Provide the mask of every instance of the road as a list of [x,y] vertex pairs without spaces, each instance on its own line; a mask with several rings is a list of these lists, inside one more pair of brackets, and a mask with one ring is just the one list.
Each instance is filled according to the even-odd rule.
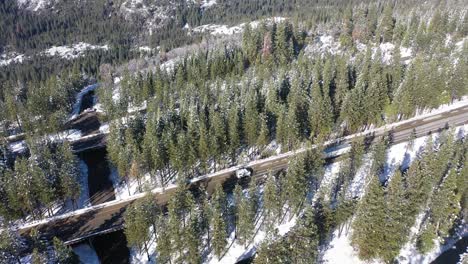
[[[74,212],[20,227],[18,231],[23,235],[27,235],[35,227],[46,239],[56,236],[69,244],[77,243],[87,238],[121,229],[123,225],[123,214],[128,205],[146,194],[137,194],[125,200],[117,200],[78,210]],[[468,104],[445,112],[423,117],[415,118],[345,137],[340,140],[339,146],[347,146],[355,138],[373,135],[374,138],[384,135],[391,130],[393,134],[393,144],[407,141],[415,130],[417,137],[440,131],[445,128],[468,124]],[[244,166],[252,168],[254,177],[265,174],[269,171],[275,171],[287,168],[289,159],[294,156],[308,150],[304,148],[284,153],[271,157],[236,166],[192,179],[190,183],[191,187],[199,185],[205,186],[208,192],[212,191],[217,184],[222,184],[229,180],[235,180],[235,171]],[[176,189],[176,186],[172,185],[164,189],[158,188],[153,190],[157,203],[161,205],[165,205]],[[326,154],[330,158],[340,156],[339,152],[328,149]],[[333,142],[326,143],[331,146]]]

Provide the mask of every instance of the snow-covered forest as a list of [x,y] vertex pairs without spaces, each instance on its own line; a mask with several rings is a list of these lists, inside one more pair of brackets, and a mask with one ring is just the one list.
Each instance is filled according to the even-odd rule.
[[[449,111],[463,111],[468,102],[468,20],[466,3],[457,0],[441,1],[264,1],[120,0],[116,1],[8,0],[0,3],[0,126],[0,263],[109,263],[113,250],[103,254],[94,238],[76,243],[49,235],[56,219],[114,201],[133,201],[122,209],[125,263],[312,263],[445,263],[437,257],[467,239],[467,120],[450,120]],[[300,149],[299,154],[290,156],[286,169],[273,165],[264,174],[241,166]],[[214,186],[199,184],[201,177],[237,166],[247,173]],[[446,118],[448,124],[437,129],[419,123]],[[154,189],[163,192],[170,187],[168,203],[157,201]],[[414,131],[404,139],[392,129],[397,125]],[[34,227],[51,224],[47,235]],[[455,254],[459,261],[467,260],[466,254]],[[382,136],[373,136],[380,127]]]

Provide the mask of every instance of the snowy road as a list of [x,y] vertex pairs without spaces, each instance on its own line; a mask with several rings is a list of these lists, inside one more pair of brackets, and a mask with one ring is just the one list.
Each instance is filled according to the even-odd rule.
[[[56,236],[70,244],[74,244],[89,237],[122,229],[123,215],[128,204],[146,195],[142,193],[131,196],[125,199],[108,202],[52,218],[24,225],[18,228],[21,234],[28,234],[33,227],[46,237]],[[389,131],[393,130],[393,143],[406,142],[415,130],[417,138],[446,128],[468,124],[468,105],[463,106],[448,109],[444,112],[438,112],[431,115],[426,115],[348,136],[340,140],[342,145],[346,146],[353,138],[371,135],[377,137],[385,134]],[[194,186],[203,185],[210,191],[218,184],[234,178],[235,171],[244,166],[252,168],[254,172],[253,176],[258,176],[268,172],[287,168],[289,159],[294,156],[307,150],[303,148],[298,150],[284,153],[272,157],[251,162],[247,164],[236,166],[192,179],[190,184]],[[152,190],[159,204],[165,204],[177,188],[173,185],[164,189],[158,188]],[[340,156],[345,148],[334,146],[334,151],[326,151],[329,158]],[[331,145],[334,142],[327,142]]]

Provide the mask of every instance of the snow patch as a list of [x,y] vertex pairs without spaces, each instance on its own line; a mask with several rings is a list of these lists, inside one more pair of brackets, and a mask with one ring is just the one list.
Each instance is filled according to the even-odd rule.
[[364,191],[368,183],[368,175],[371,168],[372,160],[372,155],[368,154],[365,154],[363,158],[363,165],[357,170],[356,174],[353,179],[347,193],[349,198],[351,199],[355,197],[361,198],[363,197],[365,193]]
[[351,245],[351,232],[341,233],[340,235],[338,229],[333,233],[333,237],[329,244],[329,245],[323,256],[323,263],[331,264],[335,264],[350,263],[356,264],[367,263],[359,259],[357,252]]
[[92,264],[100,264],[100,262],[96,252],[86,243],[82,243],[75,246],[73,248],[74,253],[78,256],[81,263]]
[[0,56],[0,67],[3,66],[7,66],[11,64],[17,63],[21,63],[27,58],[24,54],[20,54],[15,52],[10,52],[12,53],[2,54]]
[[98,46],[100,45],[94,45],[82,42],[79,42],[79,43],[68,46],[54,46],[42,52],[41,54],[48,56],[58,56],[65,59],[74,59],[84,55],[85,52],[91,50],[96,50],[100,49],[103,50],[107,50],[109,49],[108,45]]
[[308,45],[305,49],[305,52],[309,54],[315,54],[317,53],[322,54],[326,53],[335,54],[339,54],[341,51],[341,47],[340,43],[334,40],[333,36],[327,35],[324,35],[316,37],[312,44]]
[[[394,55],[395,45],[389,42],[385,42],[387,43],[381,43],[378,48],[380,49],[382,57],[382,62],[388,64],[392,62],[392,59]],[[404,47],[400,47],[400,56],[405,64],[408,64],[411,60],[412,53],[412,49],[410,48]],[[373,55],[374,57],[377,51],[377,48],[372,49]]]
[[213,6],[216,5],[217,1],[215,0],[203,0],[200,7],[203,9],[205,9]]
[[37,11],[51,7],[56,1],[57,0],[17,0],[18,5],[20,8],[24,8],[29,10],[32,11]]
[[266,19],[262,20],[258,20],[247,23],[243,23],[236,26],[221,25],[213,24],[202,25],[192,29],[192,32],[201,33],[209,33],[216,36],[225,35],[230,35],[237,34],[243,32],[244,27],[248,24],[253,28],[257,28],[260,24],[260,23],[265,22],[266,24],[279,23],[287,19],[283,17],[273,17]]

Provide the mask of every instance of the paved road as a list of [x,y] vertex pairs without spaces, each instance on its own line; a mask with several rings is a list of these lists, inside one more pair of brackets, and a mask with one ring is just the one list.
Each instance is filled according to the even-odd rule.
[[[79,210],[71,214],[66,214],[52,220],[22,228],[18,231],[23,235],[30,233],[31,227],[34,227],[44,236],[48,238],[56,236],[70,244],[76,243],[84,239],[100,234],[114,231],[122,228],[123,221],[122,217],[127,206],[134,201],[144,196],[144,194],[138,194],[125,201],[112,201],[95,206]],[[375,129],[370,132],[376,137],[386,134],[389,130],[393,130],[393,143],[397,143],[405,141],[410,137],[414,129],[418,137],[439,131],[449,126],[456,126],[468,124],[468,106],[463,106],[440,114],[436,114],[429,117],[417,119],[412,119],[384,127]],[[254,161],[245,165],[252,168],[254,172],[253,176],[258,176],[270,171],[274,171],[287,168],[289,159],[295,155],[305,152],[306,148],[289,152],[265,159]],[[234,172],[243,165],[239,165],[227,169],[195,178],[190,182],[191,186],[203,185],[207,188],[208,192],[212,191],[217,184],[222,184],[229,180],[235,180]],[[158,189],[153,190],[158,204],[166,204],[168,200],[175,191],[175,185],[164,190]],[[369,133],[360,133],[345,137],[340,141],[340,146],[346,146],[353,138],[364,136],[369,136]],[[340,154],[328,151],[327,155],[331,158]]]

